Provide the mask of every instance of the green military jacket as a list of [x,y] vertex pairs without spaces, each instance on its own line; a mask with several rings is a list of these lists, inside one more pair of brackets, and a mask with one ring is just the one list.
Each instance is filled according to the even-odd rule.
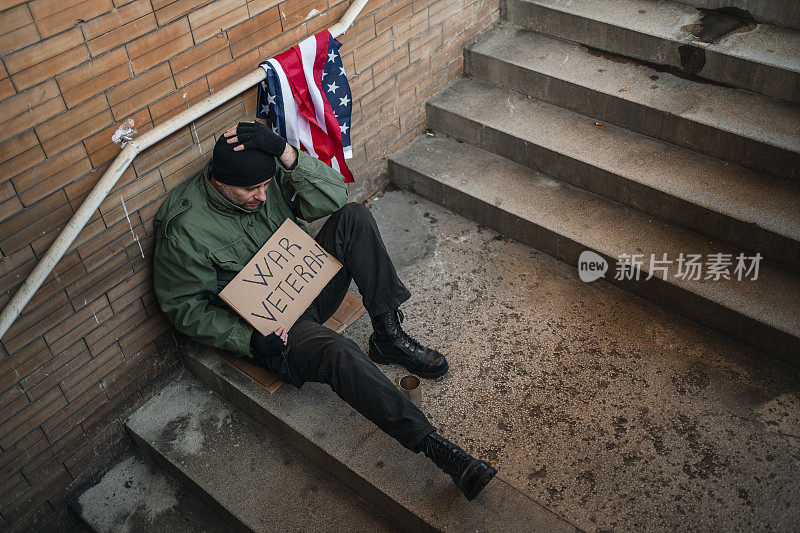
[[180,185],[168,195],[154,218],[155,241],[153,278],[155,291],[162,310],[179,331],[202,343],[250,356],[249,343],[254,328],[226,305],[218,296],[219,291],[240,271],[286,219],[290,218],[306,229],[298,218],[310,221],[323,217],[341,208],[347,201],[347,191],[342,175],[315,158],[298,151],[298,161],[291,171],[278,161],[276,175],[269,185],[265,203],[254,213],[229,202],[209,182],[209,164],[198,174]]

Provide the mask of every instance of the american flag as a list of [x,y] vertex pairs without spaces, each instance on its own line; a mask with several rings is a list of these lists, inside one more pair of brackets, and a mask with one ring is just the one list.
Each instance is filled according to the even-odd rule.
[[303,40],[296,46],[260,64],[268,76],[258,87],[258,103],[257,118],[268,118],[273,131],[285,138],[290,144],[319,159],[344,175],[346,183],[354,181],[352,175],[345,162],[345,158],[352,158],[352,150],[350,142],[351,93],[339,51],[340,43],[326,30]]

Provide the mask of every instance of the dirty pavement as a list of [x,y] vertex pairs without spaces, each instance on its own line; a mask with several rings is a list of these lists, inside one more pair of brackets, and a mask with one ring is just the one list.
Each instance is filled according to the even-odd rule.
[[[582,283],[576,269],[413,195],[395,190],[371,201],[372,209],[400,273],[414,296],[404,307],[407,331],[448,355],[451,372],[437,381],[423,380],[422,407],[442,433],[498,467],[502,478],[580,528],[590,531],[633,530],[663,531],[687,528],[702,530],[793,530],[800,521],[800,380],[798,370],[604,282]],[[370,329],[366,314],[346,332],[365,349]],[[380,366],[395,381],[404,374],[399,367]]]

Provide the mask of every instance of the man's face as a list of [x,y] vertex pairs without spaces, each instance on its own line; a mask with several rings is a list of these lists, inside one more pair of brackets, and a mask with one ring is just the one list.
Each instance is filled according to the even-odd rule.
[[231,185],[212,180],[213,186],[228,200],[236,205],[250,211],[256,211],[266,199],[266,192],[271,179],[265,181],[250,187],[244,187]]

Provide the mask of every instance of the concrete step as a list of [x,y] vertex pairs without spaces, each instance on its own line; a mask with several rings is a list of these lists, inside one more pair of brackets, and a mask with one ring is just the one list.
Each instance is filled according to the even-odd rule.
[[514,27],[499,27],[465,49],[465,73],[600,120],[610,122],[659,139],[782,178],[800,182],[800,107],[744,91],[701,83],[615,57],[609,58],[578,45]]
[[506,0],[505,18],[528,29],[575,42],[597,49],[681,70],[687,74],[792,102],[800,102],[800,31],[764,24],[753,24],[751,29],[743,28],[716,39],[710,44],[699,43],[698,37],[689,32],[697,29],[702,14],[695,8],[674,2],[647,0]]
[[133,531],[168,531],[172,533],[214,532],[227,530],[231,527],[187,490],[139,453],[132,453],[122,458],[96,483],[84,491],[71,506],[90,529],[98,533]]
[[402,531],[495,531],[501,528],[507,531],[576,532],[575,527],[543,507],[508,482],[502,470],[474,501],[468,502],[447,476],[437,469],[426,457],[406,450],[335,395],[327,385],[307,382],[301,390],[284,384],[272,395],[223,362],[216,350],[190,342],[184,359],[187,366],[197,377],[237,407],[380,510]]
[[[707,279],[705,269],[699,281],[676,276],[676,261],[680,254],[700,254],[704,263],[712,253],[736,254],[737,250],[728,246],[710,243],[707,238],[547,176],[494,154],[452,139],[421,136],[388,159],[391,179],[398,185],[577,267],[580,253],[589,249],[601,255],[608,264],[606,278],[624,288],[773,355],[798,364],[800,351],[800,314],[796,311],[800,297],[800,277],[762,260],[757,280]],[[641,279],[616,279],[616,261],[623,254],[644,254]],[[658,271],[649,281],[645,279],[651,270],[650,255],[674,261],[665,280]]]
[[680,3],[703,9],[733,8],[746,11],[757,21],[790,28],[800,29],[800,3],[795,0],[680,0]]
[[188,373],[184,372],[126,421],[126,427],[141,450],[170,473],[229,524],[228,529],[248,531],[397,531],[393,524],[355,494],[294,450],[276,436],[254,422]]
[[608,124],[598,125],[592,118],[476,80],[462,79],[432,98],[428,104],[428,124],[434,129],[613,200],[641,210],[751,252],[758,252],[776,262],[800,268],[800,187],[790,183],[640,134]]

